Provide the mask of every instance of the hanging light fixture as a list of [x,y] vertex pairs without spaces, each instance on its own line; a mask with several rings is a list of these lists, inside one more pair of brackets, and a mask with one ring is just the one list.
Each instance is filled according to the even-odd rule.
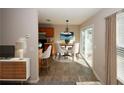
[[66,20],[66,23],[67,25],[64,32],[60,32],[62,33],[60,34],[63,39],[64,41],[65,39],[65,43],[68,44],[73,37],[74,33],[73,32],[69,32],[68,24],[69,20]]
[[67,24],[64,34],[69,34],[67,35],[71,34],[69,31],[68,24],[69,20],[66,20],[66,24]]

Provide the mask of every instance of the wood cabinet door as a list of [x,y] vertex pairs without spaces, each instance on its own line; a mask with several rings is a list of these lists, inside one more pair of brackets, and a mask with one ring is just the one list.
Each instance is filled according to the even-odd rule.
[[2,63],[0,61],[0,79],[2,79]]
[[39,32],[45,32],[47,37],[53,37],[54,35],[54,28],[50,27],[45,27],[43,28],[39,28]]
[[9,62],[2,62],[2,71],[1,69],[2,73],[2,79],[13,79],[14,77],[14,68],[13,63]]
[[1,62],[1,79],[26,79],[26,63],[24,62]]
[[39,32],[45,32],[45,28],[39,28]]
[[26,62],[16,62],[15,65],[15,69],[14,74],[16,79],[26,79]]
[[53,37],[54,35],[54,29],[52,28],[46,28],[46,36],[49,37]]

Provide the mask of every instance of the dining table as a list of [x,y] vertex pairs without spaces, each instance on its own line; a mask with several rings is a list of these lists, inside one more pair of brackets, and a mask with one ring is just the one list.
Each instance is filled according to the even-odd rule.
[[69,54],[69,50],[71,50],[74,44],[72,43],[67,43],[69,44],[64,43],[60,43],[60,46],[66,48],[64,49],[68,52],[63,55],[64,56],[72,56]]

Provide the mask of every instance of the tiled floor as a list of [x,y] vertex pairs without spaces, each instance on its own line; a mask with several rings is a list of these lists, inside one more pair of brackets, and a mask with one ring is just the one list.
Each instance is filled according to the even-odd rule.
[[92,71],[81,57],[79,58],[75,58],[75,60],[73,61],[69,61],[67,62],[68,59],[72,59],[70,58],[65,58],[65,60],[63,60],[63,58],[58,59],[62,61],[60,63],[58,60],[56,61],[52,59],[51,60],[51,65],[48,72],[47,72],[43,70],[40,74],[40,80],[38,84],[76,84],[76,82],[80,82],[93,81],[97,81],[96,77],[95,76]]

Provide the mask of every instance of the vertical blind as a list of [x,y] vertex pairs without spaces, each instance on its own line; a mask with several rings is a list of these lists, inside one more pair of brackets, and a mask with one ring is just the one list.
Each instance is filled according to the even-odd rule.
[[117,22],[117,27],[116,25],[117,29],[116,41],[117,43],[116,44],[117,52],[117,56],[116,54],[117,58],[117,79],[124,84],[124,13],[121,13],[117,14],[117,18],[116,16]]

